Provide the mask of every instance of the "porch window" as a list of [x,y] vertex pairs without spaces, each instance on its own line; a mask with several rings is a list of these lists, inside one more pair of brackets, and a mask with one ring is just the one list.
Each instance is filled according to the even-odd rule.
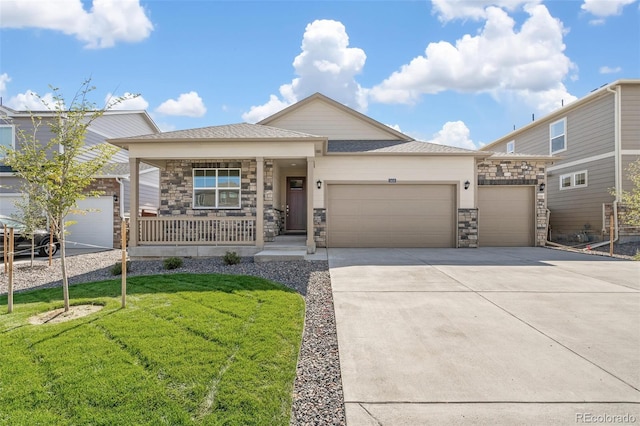
[[193,207],[199,209],[209,209],[214,208],[229,209],[240,208],[241,192],[240,186],[241,181],[240,174],[240,169],[213,169],[209,168],[205,169],[193,169]]

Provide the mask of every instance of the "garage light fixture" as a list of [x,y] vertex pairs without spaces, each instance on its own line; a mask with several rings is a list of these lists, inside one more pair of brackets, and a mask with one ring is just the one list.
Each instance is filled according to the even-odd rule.
[[539,191],[542,192],[545,190],[545,185],[546,187],[545,183],[540,183],[539,187]]
[[322,181],[320,180],[319,179],[316,183],[317,188],[320,189],[321,189],[322,185]]
[[468,181],[465,181],[464,185],[464,189],[467,190],[469,189],[470,185],[470,181],[466,180]]

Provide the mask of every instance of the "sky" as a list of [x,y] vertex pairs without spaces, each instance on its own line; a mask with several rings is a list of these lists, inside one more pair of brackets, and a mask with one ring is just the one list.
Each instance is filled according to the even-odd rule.
[[254,123],[318,91],[418,140],[476,149],[617,79],[640,79],[640,0],[544,0],[323,1],[93,0],[0,0],[0,94],[4,106],[20,110],[43,110],[40,97],[51,104],[53,86],[69,101],[88,77],[96,88],[89,96],[101,108],[116,96],[128,98],[113,109],[145,109],[163,131],[246,122]]

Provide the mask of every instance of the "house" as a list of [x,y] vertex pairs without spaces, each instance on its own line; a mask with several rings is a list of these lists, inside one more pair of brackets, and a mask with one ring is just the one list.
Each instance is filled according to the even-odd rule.
[[483,147],[484,151],[508,153],[548,154],[560,157],[553,165],[547,168],[547,204],[550,211],[551,240],[576,242],[598,241],[609,238],[609,219],[615,209],[614,228],[618,234],[637,234],[638,230],[624,226],[624,206],[619,206],[612,191],[629,190],[633,187],[626,175],[625,170],[631,162],[640,159],[640,80],[619,80],[598,89],[586,96]]
[[[114,139],[108,142],[127,150],[129,154],[132,187],[138,183],[138,164],[143,161],[160,169],[160,206],[157,217],[130,217],[130,256],[219,256],[232,245],[244,255],[256,253],[282,234],[305,234],[306,248],[310,254],[318,247],[472,247],[495,245],[544,245],[546,237],[546,199],[540,185],[545,182],[545,167],[552,159],[549,155],[495,154],[416,141],[410,137],[320,94],[316,93],[256,124],[233,124]],[[137,211],[138,200],[133,191],[130,211]]]
[[[72,214],[68,219],[78,222],[68,228],[67,243],[69,247],[97,247],[116,248],[120,247],[120,238],[121,217],[129,214],[130,169],[127,152],[121,149],[112,157],[111,162],[96,178],[91,188],[103,191],[104,195],[100,197],[90,197],[78,202],[78,210],[90,211],[85,214]],[[86,144],[90,145],[103,143],[109,138],[158,133],[159,129],[145,111],[122,111],[110,110],[90,124],[85,139]],[[17,111],[0,104],[0,144],[15,149],[20,149],[20,138],[16,136],[18,131],[33,132],[32,114],[42,118],[42,124],[38,127],[36,138],[43,141],[53,137],[47,122],[48,118],[54,117],[55,113],[48,111]],[[10,216],[18,213],[14,202],[21,198],[21,179],[17,178],[9,166],[3,165],[0,157],[0,214]],[[147,211],[156,211],[159,205],[158,169],[146,164],[140,164],[139,177],[139,209]]]

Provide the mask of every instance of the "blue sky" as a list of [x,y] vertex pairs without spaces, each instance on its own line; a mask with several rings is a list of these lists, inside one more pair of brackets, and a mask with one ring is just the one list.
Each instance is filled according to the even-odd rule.
[[533,114],[538,118],[606,83],[621,79],[640,78],[640,2],[636,0],[556,0],[312,1],[294,1],[60,0],[0,0],[0,93],[4,104],[15,109],[42,109],[32,93],[50,97],[49,84],[57,87],[70,99],[85,78],[92,77],[94,101],[102,106],[109,95],[141,94],[117,107],[147,110],[163,131],[242,122],[254,122],[318,91],[420,140],[470,148],[478,147],[530,122]]

